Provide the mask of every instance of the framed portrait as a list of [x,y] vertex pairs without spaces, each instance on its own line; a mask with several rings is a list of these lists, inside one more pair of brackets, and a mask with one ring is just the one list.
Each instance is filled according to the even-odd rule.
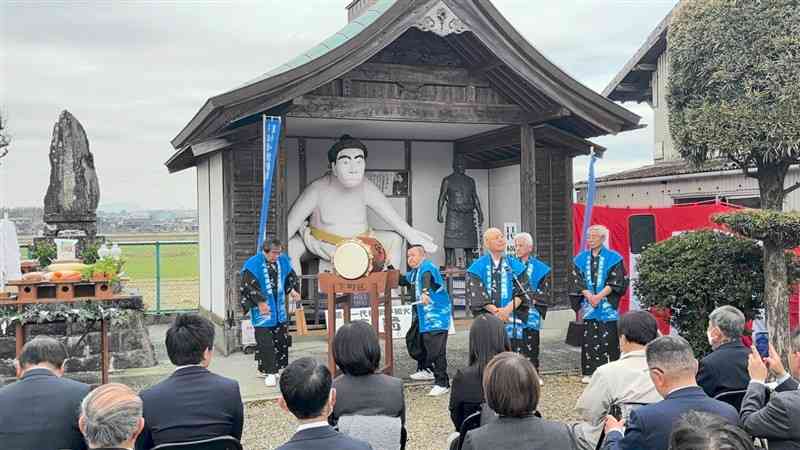
[[383,194],[388,197],[408,197],[409,189],[409,174],[407,170],[372,170],[366,169],[365,176],[376,185]]

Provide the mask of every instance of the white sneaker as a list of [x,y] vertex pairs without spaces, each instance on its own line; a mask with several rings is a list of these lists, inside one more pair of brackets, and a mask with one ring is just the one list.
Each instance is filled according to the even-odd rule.
[[435,397],[440,396],[446,394],[450,391],[450,389],[446,387],[435,385],[434,385],[430,392],[426,395]]
[[583,376],[581,380],[581,383],[585,384],[589,384],[591,381],[591,376]]
[[276,387],[277,385],[277,375],[275,374],[269,374],[265,377],[264,381],[264,385],[267,387]]
[[410,375],[411,380],[424,381],[430,381],[435,379],[434,375],[433,374],[430,370],[426,369],[422,370]]
[[544,386],[544,382],[543,379],[540,378],[539,380],[539,384],[540,386]]

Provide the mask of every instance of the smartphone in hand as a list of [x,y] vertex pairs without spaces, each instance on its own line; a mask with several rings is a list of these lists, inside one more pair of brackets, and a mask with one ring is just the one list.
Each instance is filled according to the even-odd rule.
[[615,404],[611,406],[609,414],[617,420],[622,420],[622,411],[620,406]]
[[760,332],[755,334],[754,338],[754,342],[757,350],[759,354],[762,358],[769,358],[769,344],[768,333]]

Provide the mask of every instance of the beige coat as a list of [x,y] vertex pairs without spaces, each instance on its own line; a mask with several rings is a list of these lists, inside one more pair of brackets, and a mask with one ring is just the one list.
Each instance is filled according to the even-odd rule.
[[589,450],[594,450],[600,437],[606,415],[610,412],[611,406],[615,404],[620,405],[625,419],[632,408],[625,403],[654,403],[662,400],[661,395],[656,391],[648,373],[644,349],[623,354],[619,360],[608,363],[598,368],[576,404],[576,410],[584,422],[579,424],[575,428],[576,438],[579,448]]

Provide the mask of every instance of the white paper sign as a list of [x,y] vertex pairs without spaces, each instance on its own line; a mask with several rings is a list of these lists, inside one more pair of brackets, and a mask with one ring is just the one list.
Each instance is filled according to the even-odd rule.
[[[406,334],[411,327],[412,319],[412,305],[392,306],[392,333],[393,339],[404,339]],[[351,321],[363,320],[371,324],[370,308],[351,308]],[[343,310],[336,310],[336,325],[337,329],[344,325]],[[384,316],[383,308],[379,308],[379,332],[384,333]],[[449,333],[451,335],[455,334],[455,330],[452,318],[451,317]]]
[[242,343],[242,347],[254,346],[256,344],[254,328],[249,318],[241,321]]
[[514,237],[517,233],[517,223],[504,223],[504,231],[505,237],[507,241],[507,247],[506,251],[511,254],[513,254],[515,250]]

